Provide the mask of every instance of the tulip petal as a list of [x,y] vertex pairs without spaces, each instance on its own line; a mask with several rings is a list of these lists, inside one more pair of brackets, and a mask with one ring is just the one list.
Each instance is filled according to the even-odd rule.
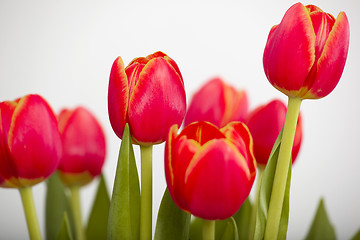
[[119,138],[122,138],[124,129],[126,122],[126,117],[128,109],[129,89],[128,79],[124,68],[124,64],[120,56],[114,62],[112,66],[109,80],[108,95],[108,110],[110,122],[114,131]]
[[209,122],[197,122],[192,124],[191,124],[184,128],[180,135],[181,136],[185,136],[189,139],[193,139],[201,145],[203,145],[212,139],[225,138],[225,135],[215,126]]
[[230,142],[223,139],[215,139],[203,146],[204,149],[194,156],[195,160],[191,164],[186,173],[185,186],[185,190],[188,206],[191,213],[196,216],[211,220],[220,219],[224,219],[234,214],[239,208],[249,194],[252,184],[249,184],[250,175],[249,170],[244,159]]
[[181,80],[174,69],[167,61],[162,58],[154,58],[148,62],[141,72],[137,83],[130,98],[129,105],[128,116],[130,128],[134,138],[138,143],[147,144],[154,144],[163,142],[166,138],[170,127],[174,124],[180,125],[185,114],[186,108],[186,100],[185,91],[182,84],[178,84]]
[[349,37],[350,33],[348,20],[346,15],[344,12],[340,12],[331,31],[325,44],[324,48],[320,57],[317,63],[317,69],[315,79],[310,91],[303,98],[320,98],[324,97],[330,93],[334,89],[338,83],[342,74],[345,64],[348,52],[349,42]]
[[17,107],[14,112],[13,116],[13,120],[10,127],[8,140],[9,144],[9,148],[12,155],[14,163],[17,169],[18,177],[25,179],[24,184],[30,184],[26,179],[38,179],[38,180],[46,178],[57,168],[61,154],[61,142],[60,135],[57,128],[57,121],[55,116],[48,104],[39,95],[27,95],[20,100]]
[[263,62],[265,73],[270,83],[278,89],[288,95],[292,95],[292,91],[296,91],[300,90],[315,60],[315,43],[316,37],[312,25],[308,10],[300,2],[292,6],[285,14],[280,24],[271,29],[264,52]]

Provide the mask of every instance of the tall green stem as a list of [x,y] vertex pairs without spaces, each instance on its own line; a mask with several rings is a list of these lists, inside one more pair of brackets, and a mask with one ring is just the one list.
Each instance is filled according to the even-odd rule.
[[39,226],[35,207],[33,197],[32,188],[30,187],[26,187],[22,188],[18,188],[20,193],[23,206],[26,220],[30,239],[33,240],[41,240],[41,234]]
[[258,167],[256,188],[255,189],[255,197],[253,206],[251,212],[251,216],[249,228],[249,240],[252,240],[254,237],[256,223],[256,219],[258,203],[259,199],[260,187],[264,170],[264,167]]
[[269,240],[277,239],[279,228],[281,214],[285,191],[289,165],[290,163],[292,149],[296,128],[298,118],[302,99],[298,98],[293,98],[289,97],[287,111],[279,153],[273,184],[269,206],[268,215],[265,232],[264,239]]
[[78,186],[71,186],[70,189],[71,194],[70,201],[74,218],[75,225],[76,239],[79,240],[85,240],[85,234],[82,221],[81,209],[80,198],[80,187]]
[[141,183],[140,206],[140,240],[152,240],[152,150],[153,146],[140,146],[141,158]]
[[203,237],[203,240],[214,240],[215,238],[215,221],[213,220],[207,220],[203,219],[203,229],[202,233]]

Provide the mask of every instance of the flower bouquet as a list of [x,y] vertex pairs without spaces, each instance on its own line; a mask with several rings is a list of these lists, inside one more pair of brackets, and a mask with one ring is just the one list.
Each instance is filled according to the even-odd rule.
[[[0,102],[0,186],[6,188],[17,188],[21,196],[30,239],[43,239],[33,201],[32,186],[45,180],[47,189],[45,203],[46,215],[45,233],[47,239],[107,239],[176,240],[255,239],[259,240],[286,239],[289,217],[291,176],[292,168],[301,147],[303,131],[300,107],[303,100],[323,98],[333,91],[340,79],[345,65],[349,44],[349,25],[346,13],[340,12],[336,18],[315,6],[296,3],[287,10],[280,23],[270,29],[263,55],[263,65],[266,76],[270,84],[288,97],[287,105],[279,99],[274,99],[250,111],[246,90],[239,91],[220,78],[213,78],[192,95],[190,103],[187,107],[185,87],[186,82],[177,63],[165,53],[159,51],[144,57],[135,58],[126,67],[121,57],[116,58],[110,70],[108,89],[108,113],[111,127],[121,141],[112,193],[108,194],[102,168],[105,160],[106,144],[104,132],[96,117],[86,108],[63,109],[56,115],[44,98],[37,94],[29,94],[12,101]],[[165,142],[164,169],[167,186],[162,198],[155,224],[153,226],[153,146]],[[310,228],[303,237],[307,239],[336,239],[336,234],[327,213],[323,199],[321,199]],[[88,219],[84,224],[79,191],[96,177],[100,179],[94,202]],[[133,145],[139,145],[141,164],[137,166]],[[352,238],[360,239],[360,231]],[[249,197],[251,190],[254,194],[254,199]]]

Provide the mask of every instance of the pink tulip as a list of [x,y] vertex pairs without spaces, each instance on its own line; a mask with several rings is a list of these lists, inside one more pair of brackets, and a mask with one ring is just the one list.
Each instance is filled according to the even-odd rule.
[[14,101],[5,101],[0,103],[0,176],[4,181],[1,186],[17,188],[32,186],[48,178],[57,168],[62,154],[61,138],[57,126],[57,120],[52,110],[46,101],[38,95],[27,95]]
[[316,99],[324,97],[330,93],[336,86],[342,74],[345,64],[347,56],[349,44],[349,25],[347,17],[344,12],[340,12],[336,19],[331,14],[323,12],[321,9],[313,5],[304,6],[300,2],[292,6],[285,14],[280,24],[273,26],[270,31],[264,52],[263,58],[263,62],[265,73],[270,83],[276,88],[285,94],[291,97],[298,97],[304,99]]
[[121,138],[124,130],[125,124],[128,123],[130,128],[130,132],[135,143],[143,145],[151,145],[163,142],[165,141],[170,127],[174,124],[181,124],[185,115],[186,107],[186,99],[183,80],[177,64],[172,59],[162,52],[157,52],[146,57],[135,58],[125,69],[122,59],[119,56],[115,61],[112,67],[110,77],[108,93],[108,108],[110,121],[113,129],[117,136]]
[[175,124],[170,130],[169,136],[165,146],[165,172],[168,189],[175,203],[182,209],[191,213],[196,216],[210,220],[221,219],[225,219],[231,216],[237,211],[248,196],[252,187],[256,173],[256,164],[253,153],[253,145],[252,138],[248,129],[243,123],[237,122],[233,122],[220,129],[214,125],[207,122],[196,122],[185,127],[179,135],[177,134],[178,128]]

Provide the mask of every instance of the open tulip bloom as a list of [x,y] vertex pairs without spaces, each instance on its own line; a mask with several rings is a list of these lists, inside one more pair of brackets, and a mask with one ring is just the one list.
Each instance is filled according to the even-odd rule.
[[[83,226],[80,204],[79,188],[89,183],[102,173],[106,150],[105,136],[100,124],[86,108],[65,109],[56,117],[48,103],[40,95],[30,94],[16,100],[0,102],[0,188],[18,188],[23,203],[30,239],[42,239],[34,205],[31,187],[47,179],[46,208],[46,229],[47,239],[84,239],[197,240],[233,239],[262,240],[286,239],[289,213],[289,199],[292,162],[297,158],[302,140],[302,122],[299,116],[301,102],[305,99],[320,99],[331,93],[339,82],[345,65],[349,46],[349,25],[346,13],[340,12],[336,18],[315,6],[296,3],[287,10],[280,23],[271,28],[264,48],[263,65],[265,75],[272,86],[289,97],[287,106],[277,99],[248,111],[248,93],[227,84],[220,78],[214,78],[202,86],[193,96],[187,110],[184,79],[176,62],[163,52],[156,52],[145,57],[137,57],[125,67],[121,57],[116,58],[111,67],[108,88],[107,107],[110,124],[115,134],[121,141],[111,199],[107,191],[105,180],[101,178],[87,226]],[[154,235],[152,224],[152,146],[165,142],[164,158],[155,161],[164,161],[165,179],[167,186],[159,208]],[[335,232],[326,213],[323,201],[321,201],[306,239],[335,239]],[[141,168],[139,172],[136,163],[133,144],[140,146]],[[249,197],[256,177],[258,181],[254,201]],[[180,128],[185,116],[184,127]],[[49,178],[57,169],[58,173]],[[359,239],[360,233],[353,239]]]

